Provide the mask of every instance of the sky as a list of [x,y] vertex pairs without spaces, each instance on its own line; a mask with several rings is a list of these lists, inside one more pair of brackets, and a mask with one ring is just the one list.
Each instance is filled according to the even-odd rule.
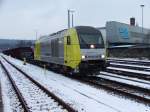
[[36,39],[36,31],[38,36],[38,37],[42,35],[50,34],[66,28],[67,28],[67,10],[70,9],[74,10],[74,25],[77,26],[82,25],[98,27],[104,27],[107,21],[116,21],[126,23],[128,24],[129,22],[130,17],[135,17],[138,25],[141,26],[142,20],[142,11],[140,5],[143,4],[145,5],[144,10],[144,27],[149,28],[150,28],[150,0],[0,0],[0,38],[31,39]]

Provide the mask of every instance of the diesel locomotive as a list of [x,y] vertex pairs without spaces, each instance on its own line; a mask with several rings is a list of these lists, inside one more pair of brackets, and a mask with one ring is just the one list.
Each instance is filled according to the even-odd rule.
[[96,28],[88,26],[77,26],[69,29],[65,29],[49,35],[43,36],[38,39],[35,44],[34,55],[34,59],[41,62],[44,62],[56,67],[63,72],[72,74],[75,73],[80,73],[81,75],[98,73],[99,72],[103,69],[105,69],[108,64],[107,65],[106,58],[106,49],[103,38],[101,32],[96,29]]

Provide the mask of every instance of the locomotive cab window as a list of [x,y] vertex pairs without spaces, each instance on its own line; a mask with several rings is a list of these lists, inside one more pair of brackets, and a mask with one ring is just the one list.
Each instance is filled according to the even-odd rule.
[[99,34],[79,34],[80,47],[83,48],[90,48],[90,45],[94,45],[96,49],[97,48],[104,48],[104,43],[101,35]]
[[71,40],[70,36],[67,36],[67,45],[71,45]]
[[81,49],[95,49],[104,48],[104,42],[101,32],[96,29],[91,27],[87,27],[79,26],[80,27],[76,27],[77,32],[80,46]]

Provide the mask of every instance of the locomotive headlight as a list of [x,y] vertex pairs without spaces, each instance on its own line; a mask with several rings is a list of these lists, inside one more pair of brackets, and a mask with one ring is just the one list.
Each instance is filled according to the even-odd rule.
[[82,55],[82,59],[85,59],[85,55]]
[[92,49],[96,47],[92,44],[91,46],[90,44],[90,48],[92,48]]
[[101,58],[105,58],[105,55],[103,54],[102,53]]

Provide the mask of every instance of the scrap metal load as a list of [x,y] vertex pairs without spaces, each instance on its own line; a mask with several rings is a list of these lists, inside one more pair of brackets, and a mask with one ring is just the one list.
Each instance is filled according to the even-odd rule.
[[9,55],[12,57],[23,60],[25,58],[27,60],[32,60],[34,56],[34,55],[33,51],[31,47],[17,47],[19,48],[14,48],[3,51],[4,54]]

